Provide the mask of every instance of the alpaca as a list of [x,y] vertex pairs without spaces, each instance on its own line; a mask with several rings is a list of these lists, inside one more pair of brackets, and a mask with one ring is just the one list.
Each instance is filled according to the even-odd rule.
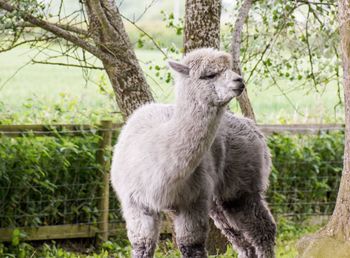
[[275,223],[264,201],[263,195],[267,187],[270,168],[270,159],[267,147],[262,135],[250,120],[238,118],[227,111],[226,105],[234,97],[240,95],[244,88],[242,78],[231,70],[232,60],[230,55],[217,50],[206,48],[195,50],[185,56],[181,62],[170,61],[169,66],[176,71],[176,98],[175,105],[157,104],[153,103],[142,106],[131,115],[119,136],[114,152],[111,173],[111,183],[119,198],[127,227],[128,237],[132,245],[132,253],[134,258],[144,258],[153,257],[159,234],[161,211],[171,211],[174,215],[174,225],[177,244],[183,257],[207,257],[205,246],[208,229],[208,214],[214,219],[216,225],[237,249],[241,257],[270,258],[274,256]]

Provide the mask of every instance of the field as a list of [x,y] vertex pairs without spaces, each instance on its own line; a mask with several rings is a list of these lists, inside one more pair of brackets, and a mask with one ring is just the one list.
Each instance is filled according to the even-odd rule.
[[[49,117],[54,117],[55,105],[60,105],[61,110],[66,105],[73,105],[75,114],[78,120],[85,116],[87,120],[93,116],[97,121],[99,117],[114,116],[114,112],[117,111],[111,88],[103,71],[97,70],[83,71],[79,68],[37,64],[32,64],[30,60],[36,55],[36,50],[32,50],[27,47],[22,47],[0,55],[0,117],[5,117],[12,113],[14,122],[33,122],[50,121]],[[300,89],[290,81],[280,80],[281,89],[271,85],[271,81],[267,79],[259,82],[252,80],[248,85],[248,91],[259,123],[318,123],[341,122],[343,118],[342,105],[335,109],[338,100],[336,87],[329,84],[321,93],[317,93],[310,87]],[[137,55],[146,73],[147,79],[158,102],[173,102],[173,89],[172,82],[168,83],[158,78],[167,73],[165,60],[159,52],[151,50],[136,50]],[[29,111],[35,107],[43,112],[34,117]],[[55,122],[67,122],[64,115],[51,120]],[[231,106],[232,110],[240,112],[236,101],[232,101]],[[39,60],[45,55],[41,54],[34,59]],[[21,117],[20,113],[28,115],[27,119]],[[288,92],[289,101],[282,92]],[[155,65],[160,67],[159,71],[154,69]],[[154,74],[157,72],[161,73],[158,77]]]

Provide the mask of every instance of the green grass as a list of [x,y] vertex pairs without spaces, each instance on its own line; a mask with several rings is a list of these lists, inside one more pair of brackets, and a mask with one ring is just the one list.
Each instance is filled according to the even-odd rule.
[[[41,245],[31,246],[30,244],[13,240],[11,244],[6,246],[0,243],[0,257],[41,257],[76,258],[102,258],[113,257],[124,258],[131,257],[131,247],[127,243],[125,246],[125,240],[112,240],[103,243],[97,247],[84,245],[84,247],[73,244],[69,247],[68,247],[66,242],[64,246],[54,241],[48,242]],[[277,258],[293,258],[297,256],[296,243],[301,236],[315,231],[320,227],[300,225],[301,229],[295,224],[291,224],[289,225],[284,225],[280,230],[275,249]],[[180,257],[180,253],[178,249],[174,247],[171,241],[167,240],[168,241],[161,241],[158,245],[155,256],[157,258],[175,258]],[[225,254],[217,255],[210,255],[209,258],[219,258],[238,257],[230,245],[228,248]],[[80,251],[74,251],[73,249],[78,250]]]
[[[25,104],[30,99],[39,106],[61,105],[64,101],[73,101],[77,105],[75,112],[88,114],[102,112],[113,115],[116,109],[112,91],[104,72],[96,70],[90,70],[88,74],[84,73],[78,68],[37,64],[30,64],[23,66],[36,54],[36,50],[31,50],[27,47],[21,47],[0,55],[0,111],[3,115],[9,113],[16,113],[19,117],[25,108],[29,109]],[[249,95],[259,123],[308,123],[312,122],[316,123],[339,122],[343,120],[343,112],[341,107],[333,111],[338,101],[336,87],[330,84],[324,89],[323,93],[317,93],[309,87],[309,94],[306,89],[294,90],[297,85],[292,82],[284,80],[278,80],[282,90],[288,92],[289,101],[276,86],[271,86],[269,79],[258,82],[251,81],[248,86]],[[173,84],[159,78],[168,72],[165,68],[166,63],[163,57],[159,52],[150,50],[137,50],[137,55],[147,75],[146,76],[157,101],[162,102],[173,102]],[[238,104],[234,100],[231,105],[233,111],[239,111]],[[160,68],[159,72],[154,67],[157,63]],[[51,109],[47,109],[47,116],[50,116]],[[63,57],[55,61],[64,61]],[[39,117],[35,122],[41,122]],[[36,59],[44,56],[40,55]],[[156,72],[160,73],[156,77]]]

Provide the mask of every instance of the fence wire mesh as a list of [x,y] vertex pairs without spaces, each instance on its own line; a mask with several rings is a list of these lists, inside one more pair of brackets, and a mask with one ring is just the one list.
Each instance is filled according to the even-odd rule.
[[[63,131],[50,135],[55,137],[43,136],[43,130],[27,132],[23,130],[9,131],[13,134],[22,137],[0,136],[0,230],[11,228],[34,228],[50,226],[73,225],[77,227],[75,231],[69,230],[59,232],[60,238],[85,237],[101,233],[100,225],[102,214],[106,211],[101,208],[102,194],[101,167],[96,158],[96,152],[101,151],[101,137],[99,132],[116,132],[115,129],[89,130],[77,127],[69,129],[70,136],[65,136]],[[272,155],[273,165],[267,199],[274,215],[286,217],[296,220],[303,220],[311,216],[326,216],[331,214],[334,207],[342,170],[343,132],[340,130],[336,132],[324,133],[317,133],[313,135],[282,135],[276,134],[268,136],[268,141]],[[110,190],[108,215],[109,233],[118,232],[118,226],[123,222],[119,204],[113,191],[109,185]],[[110,161],[111,146],[102,146],[105,151],[105,160]],[[89,226],[94,229],[92,233],[87,229],[82,226]],[[114,133],[113,143],[118,135]],[[57,238],[56,234],[52,234],[52,238]]]

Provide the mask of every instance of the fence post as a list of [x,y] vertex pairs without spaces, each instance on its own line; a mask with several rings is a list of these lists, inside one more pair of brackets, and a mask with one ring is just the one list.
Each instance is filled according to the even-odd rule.
[[110,157],[112,134],[112,121],[101,121],[101,124],[99,128],[99,134],[101,138],[99,144],[99,148],[97,152],[97,161],[100,166],[100,170],[102,177],[102,184],[100,197],[99,206],[100,215],[98,221],[98,236],[100,240],[104,241],[108,241],[108,229],[109,221],[108,223],[109,207],[109,192],[110,170]]

